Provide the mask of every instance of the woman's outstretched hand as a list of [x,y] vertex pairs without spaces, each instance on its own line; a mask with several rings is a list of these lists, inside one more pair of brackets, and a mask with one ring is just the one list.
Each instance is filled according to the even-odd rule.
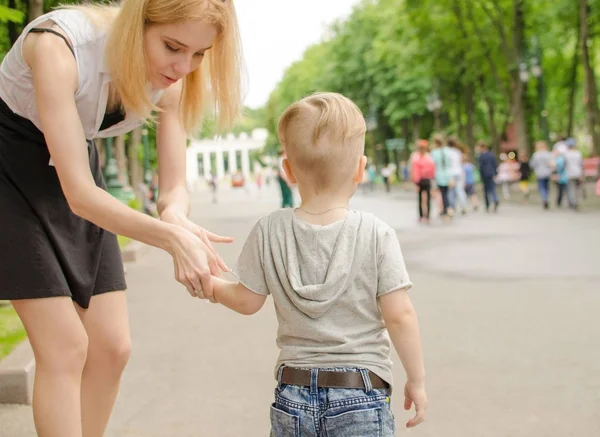
[[214,302],[211,280],[212,275],[220,277],[222,271],[230,271],[211,243],[230,243],[234,239],[215,234],[190,221],[187,217],[176,214],[165,213],[161,214],[161,220],[176,225],[184,231],[179,233],[170,246],[170,252],[174,259],[176,279],[186,287],[192,296],[197,296],[201,292],[207,298]]

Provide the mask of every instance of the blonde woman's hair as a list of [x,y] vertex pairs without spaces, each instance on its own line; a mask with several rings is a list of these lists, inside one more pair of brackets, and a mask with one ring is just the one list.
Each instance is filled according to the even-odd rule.
[[446,138],[441,134],[435,134],[432,140],[435,146],[436,147],[440,147],[444,145],[446,141]]
[[309,176],[311,183],[317,191],[334,183],[343,183],[351,179],[357,169],[358,159],[363,155],[366,129],[366,123],[360,110],[354,102],[340,94],[334,93],[315,93],[289,106],[280,118],[278,129],[278,137],[287,155],[293,170]]
[[201,66],[183,78],[183,91],[179,110],[182,123],[188,133],[198,127],[205,111],[213,111],[221,128],[231,125],[240,112],[241,104],[241,48],[236,13],[233,0],[123,0],[120,4],[63,6],[72,9],[77,9],[87,14],[96,26],[107,29],[108,35],[106,50],[107,63],[115,84],[115,92],[124,108],[148,119],[152,119],[152,111],[160,110],[149,99],[146,83],[147,79],[144,49],[144,28],[153,24],[172,24],[196,20],[215,25],[217,29],[217,36],[211,49],[206,52]]

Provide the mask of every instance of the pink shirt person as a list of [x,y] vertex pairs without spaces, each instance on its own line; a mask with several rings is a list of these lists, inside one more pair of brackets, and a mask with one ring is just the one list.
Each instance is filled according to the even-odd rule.
[[417,184],[423,179],[435,179],[435,164],[430,154],[417,152],[418,153],[413,154],[412,161],[411,169],[411,173],[413,181]]

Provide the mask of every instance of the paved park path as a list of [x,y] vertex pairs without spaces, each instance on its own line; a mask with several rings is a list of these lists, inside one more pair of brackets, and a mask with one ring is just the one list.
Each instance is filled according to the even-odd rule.
[[[354,207],[374,212],[397,230],[415,287],[411,292],[422,326],[431,407],[427,422],[410,432],[402,428],[409,415],[403,411],[400,384],[392,398],[400,435],[427,437],[600,437],[600,319],[599,212],[542,211],[534,207],[507,205],[497,214],[476,213],[461,217],[451,224],[433,223],[429,228],[416,225],[413,195],[376,193],[356,196]],[[270,299],[259,314],[247,318],[191,297],[174,281],[172,263],[168,255],[152,248],[138,263],[128,265],[129,301],[134,348],[107,437],[149,437],[268,436],[269,410],[274,384],[272,373],[277,351],[275,341],[276,320]],[[220,248],[225,261],[233,265],[245,237],[257,219],[278,207],[277,193],[272,186],[262,193],[224,190],[217,205],[212,205],[208,193],[200,192],[193,199],[193,219],[213,231],[236,238],[235,243]],[[35,437],[30,406],[0,406],[0,437]],[[394,375],[399,384],[403,379],[402,368],[396,364]]]

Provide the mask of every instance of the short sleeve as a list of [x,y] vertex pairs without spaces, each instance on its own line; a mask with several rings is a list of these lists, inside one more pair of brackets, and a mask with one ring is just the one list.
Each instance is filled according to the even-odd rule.
[[260,220],[254,227],[250,233],[243,247],[242,251],[232,272],[237,278],[240,283],[253,292],[262,295],[270,295],[266,281],[263,264],[263,257],[264,242],[265,235]]
[[388,293],[401,289],[408,289],[412,287],[412,283],[410,280],[396,233],[393,229],[389,228],[380,234],[378,249],[378,271],[377,269],[378,281],[377,296],[381,296]]

